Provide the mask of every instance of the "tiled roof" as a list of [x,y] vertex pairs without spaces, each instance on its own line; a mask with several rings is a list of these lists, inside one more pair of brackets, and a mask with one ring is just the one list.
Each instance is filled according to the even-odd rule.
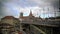
[[10,19],[15,18],[12,16],[6,16],[3,18]]

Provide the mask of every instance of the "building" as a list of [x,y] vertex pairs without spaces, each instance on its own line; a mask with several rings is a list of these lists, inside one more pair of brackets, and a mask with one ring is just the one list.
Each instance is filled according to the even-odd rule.
[[43,19],[39,16],[40,17],[35,17],[32,13],[32,12],[31,10],[29,16],[23,16],[23,13],[21,12],[19,17],[20,21],[31,21],[29,22],[35,21],[33,22],[37,21],[41,21]]
[[13,26],[11,24],[5,23],[0,23],[0,33],[3,34],[7,34],[12,30]]
[[20,30],[20,23],[19,19],[12,16],[5,16],[5,17],[1,19],[0,28],[3,34],[11,34],[17,32],[15,31],[19,32]]

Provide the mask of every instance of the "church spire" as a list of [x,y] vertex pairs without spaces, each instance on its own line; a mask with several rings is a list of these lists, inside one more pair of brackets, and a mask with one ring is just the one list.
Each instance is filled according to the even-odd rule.
[[29,16],[33,16],[31,9],[30,12]]

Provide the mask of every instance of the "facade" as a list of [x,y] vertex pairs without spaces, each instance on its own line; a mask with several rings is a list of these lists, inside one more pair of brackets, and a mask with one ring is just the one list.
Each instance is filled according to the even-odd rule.
[[[1,19],[0,27],[2,32],[2,34],[11,34],[17,32],[21,31],[20,30],[20,22],[18,18],[14,18],[13,16],[7,16]],[[2,29],[2,27],[3,27],[3,28]]]
[[10,24],[4,23],[0,23],[0,30],[1,32],[0,33],[3,34],[10,34],[8,33],[12,31],[10,30],[14,27]]

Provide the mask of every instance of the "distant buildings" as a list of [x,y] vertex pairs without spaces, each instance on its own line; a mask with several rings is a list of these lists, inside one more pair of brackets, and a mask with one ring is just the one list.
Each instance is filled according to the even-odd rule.
[[56,17],[52,17],[46,18],[42,18],[39,16],[40,17],[35,17],[32,13],[32,12],[31,10],[29,16],[23,16],[23,13],[21,11],[19,18],[20,21],[31,21],[29,22],[33,21],[37,22],[35,21],[41,21],[45,20],[46,22],[46,20],[51,21],[49,20],[54,21],[60,20],[60,16]]
[[[53,27],[59,27],[60,22],[60,18],[59,20],[60,16],[59,18],[49,17],[51,18],[46,18],[44,19],[39,16],[40,17],[37,17],[33,16],[32,12],[30,12],[29,16],[23,16],[23,13],[21,11],[19,19],[21,23],[24,23],[26,25],[21,24],[23,30],[29,32],[29,31],[33,31],[34,30],[31,26],[29,30],[29,27],[30,25],[28,24],[40,25],[44,26],[48,26],[52,27],[52,31],[53,29]],[[35,31],[34,31],[35,34],[39,31]],[[51,32],[49,33],[53,32],[53,30],[52,32],[50,28],[50,30]],[[28,32],[27,34],[29,34]],[[44,29],[45,29],[45,28],[44,27]],[[48,27],[48,29],[49,29],[49,28]],[[40,33],[41,32],[39,32],[39,33]]]
[[21,21],[31,21],[29,22],[34,21],[41,21],[42,19],[40,16],[38,17],[33,16],[32,12],[30,10],[30,12],[29,16],[23,16],[23,13],[21,11],[19,19]]

